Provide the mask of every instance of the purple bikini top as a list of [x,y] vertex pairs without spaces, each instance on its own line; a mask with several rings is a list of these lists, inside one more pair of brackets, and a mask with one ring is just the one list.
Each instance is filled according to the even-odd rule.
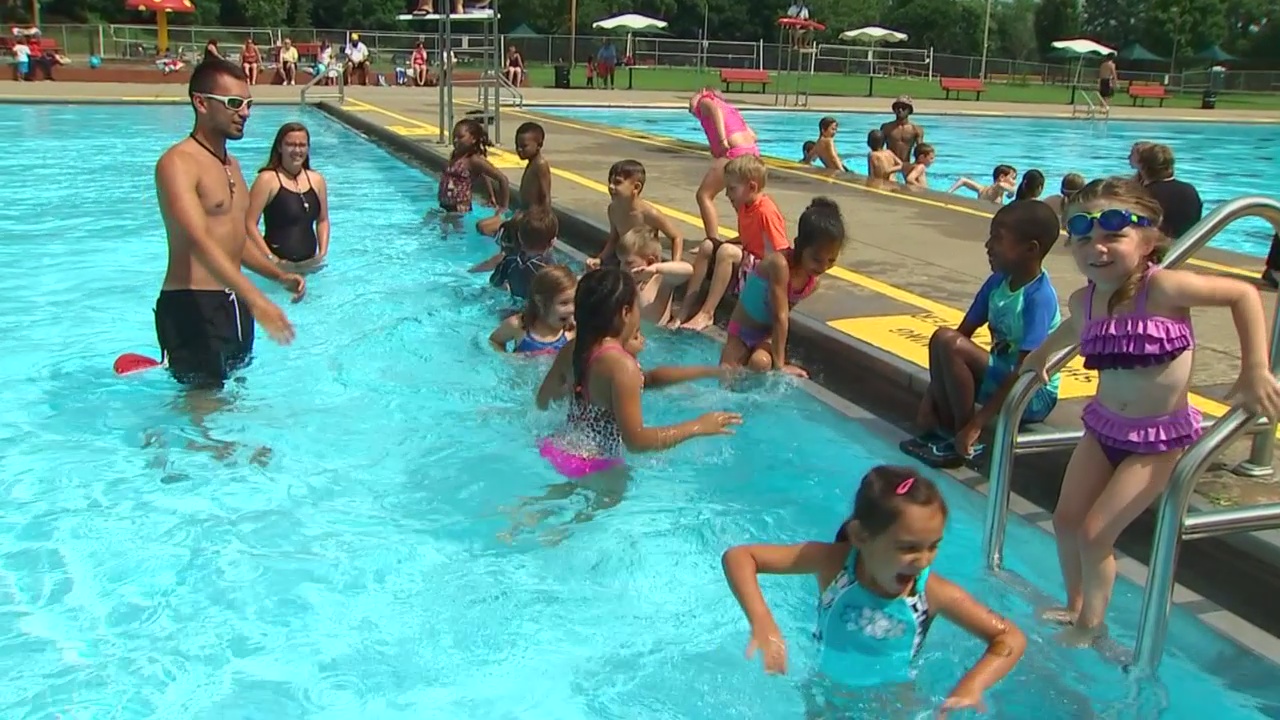
[[1148,271],[1135,298],[1135,311],[1124,315],[1093,318],[1092,311],[1095,285],[1090,281],[1085,299],[1086,321],[1080,345],[1085,368],[1095,370],[1132,369],[1152,367],[1168,363],[1194,346],[1194,333],[1189,319],[1175,319],[1147,314],[1146,303],[1150,276],[1160,268],[1153,266]]

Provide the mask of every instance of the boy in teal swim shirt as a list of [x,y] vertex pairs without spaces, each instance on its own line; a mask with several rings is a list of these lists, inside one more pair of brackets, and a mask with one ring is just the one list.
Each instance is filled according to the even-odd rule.
[[[954,468],[974,459],[983,449],[977,442],[983,427],[996,418],[1026,356],[1040,345],[1061,321],[1057,294],[1042,263],[1059,236],[1059,218],[1049,205],[1034,199],[1005,205],[992,219],[989,238],[985,245],[992,273],[979,290],[958,329],[938,328],[929,341],[930,382],[916,419],[922,434],[901,443],[902,451],[933,467]],[[1042,422],[1056,406],[1060,378],[1056,375],[1033,395],[1021,422]],[[975,331],[988,325],[993,342],[989,353],[971,340]]]

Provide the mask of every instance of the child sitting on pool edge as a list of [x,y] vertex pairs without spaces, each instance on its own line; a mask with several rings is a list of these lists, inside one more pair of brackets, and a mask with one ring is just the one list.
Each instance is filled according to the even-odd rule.
[[[986,249],[992,273],[983,283],[957,329],[938,328],[929,339],[929,383],[917,413],[918,436],[902,442],[899,449],[933,467],[956,468],[983,450],[976,442],[983,428],[996,418],[1025,358],[1045,341],[1061,322],[1058,297],[1042,262],[1059,238],[1059,219],[1049,206],[1039,200],[1027,200],[1002,207],[991,220]],[[1023,423],[1043,421],[1056,406],[1059,382],[1057,374],[1035,392],[1023,416]],[[973,335],[985,325],[991,333],[991,352],[974,343]]]
[[573,337],[574,296],[578,280],[571,269],[563,265],[552,265],[539,271],[534,275],[530,285],[530,296],[523,311],[505,318],[489,337],[489,342],[497,351],[506,352],[508,345],[515,342],[512,353],[534,355],[554,354]]
[[631,229],[648,228],[667,237],[671,248],[671,260],[676,261],[683,260],[683,236],[667,216],[640,196],[646,184],[647,174],[644,165],[638,161],[629,159],[613,163],[608,174],[608,191],[611,198],[606,210],[610,227],[609,234],[604,247],[598,256],[586,258],[585,265],[588,271],[606,265],[617,266],[619,259],[616,251],[618,240]]
[[642,320],[665,326],[671,319],[672,303],[674,291],[686,283],[693,271],[692,265],[686,261],[678,259],[665,262],[661,260],[661,245],[655,232],[650,227],[635,227],[620,237],[616,247],[616,255],[622,269],[632,274],[636,281]]
[[[833,542],[812,541],[789,545],[754,544],[731,547],[721,558],[726,579],[750,624],[749,657],[760,651],[766,672],[786,674],[789,649],[760,588],[758,574],[810,574],[816,576],[819,591],[816,639],[819,645],[818,673],[837,687],[861,692],[833,692],[830,698],[806,697],[806,706],[895,688],[914,681],[916,666],[933,620],[942,615],[986,643],[984,653],[950,691],[940,710],[981,709],[983,695],[1013,669],[1027,647],[1022,631],[955,584],[930,570],[944,534],[948,508],[937,486],[908,467],[877,466],[863,476],[850,516],[840,525]],[[897,706],[901,702],[895,693],[890,702]]]
[[[786,222],[774,201],[764,192],[767,182],[767,168],[757,155],[742,155],[724,165],[723,176],[726,195],[737,212],[738,236],[736,242],[707,238],[700,246],[695,260],[693,274],[681,304],[681,328],[699,331],[713,324],[715,310],[726,293],[735,293],[756,264],[769,253],[788,249],[791,245],[786,228]],[[702,284],[710,270],[710,279],[705,300],[700,306],[697,302]]]

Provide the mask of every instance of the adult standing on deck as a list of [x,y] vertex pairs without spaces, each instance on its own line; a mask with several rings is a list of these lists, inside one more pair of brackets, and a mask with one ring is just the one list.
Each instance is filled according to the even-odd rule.
[[904,95],[898,97],[892,104],[891,108],[895,116],[895,120],[882,124],[880,129],[885,138],[887,148],[895,154],[902,162],[905,167],[912,162],[912,152],[915,147],[924,142],[925,133],[924,128],[912,122],[909,117],[914,113],[913,100],[908,96]]
[[1114,95],[1118,79],[1117,68],[1115,61],[1116,55],[1113,53],[1106,56],[1099,68],[1099,80],[1098,91],[1104,105],[1104,107],[1108,107],[1111,100]]
[[596,55],[598,66],[598,74],[601,88],[607,87],[613,90],[618,58],[618,51],[612,40],[607,37]]
[[288,344],[295,332],[284,312],[268,298],[240,271],[241,264],[289,289],[295,302],[304,294],[305,282],[301,276],[283,272],[258,252],[246,252],[245,218],[250,196],[238,161],[228,153],[227,141],[242,138],[252,102],[245,72],[238,65],[219,58],[197,64],[190,79],[188,93],[197,118],[192,133],[163,153],[156,166],[156,190],[168,241],[168,267],[155,309],[156,335],[170,371],[178,381],[190,387],[219,389],[231,371],[248,363],[253,344],[255,319],[277,343]]

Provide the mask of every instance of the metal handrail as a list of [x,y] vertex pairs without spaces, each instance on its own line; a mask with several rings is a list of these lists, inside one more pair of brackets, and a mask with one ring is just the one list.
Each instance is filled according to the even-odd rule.
[[[344,73],[341,68],[337,68],[335,75],[337,81],[336,85],[337,89],[336,93],[328,93],[314,96],[321,98],[337,98],[339,105],[344,104],[346,97],[345,80]],[[333,69],[327,66],[324,72],[316,75],[300,89],[300,103],[306,104],[307,100],[308,92],[326,78]]]
[[[1011,482],[1019,421],[1033,393],[1039,384],[1039,378],[1032,371],[1024,371],[1012,387],[1001,408],[990,449],[988,500],[983,539],[983,548],[988,568],[996,571],[1003,566],[1003,552],[1011,490]],[[1194,226],[1177,241],[1164,260],[1162,267],[1178,267],[1229,224],[1244,217],[1260,217],[1267,220],[1280,231],[1280,201],[1260,196],[1247,196],[1225,202]],[[1078,352],[1078,345],[1074,345],[1051,357],[1047,368],[1050,376],[1062,369]],[[1265,446],[1268,453],[1274,440],[1276,423],[1272,422],[1255,447]],[[1277,331],[1273,328],[1272,358],[1280,354]],[[1225,427],[1222,418],[1215,427]]]
[[[477,102],[482,102],[486,93],[487,83],[484,81],[490,81],[498,91],[504,90],[511,94],[512,102],[518,107],[523,107],[524,98],[519,89],[514,85],[502,74],[492,70],[487,70],[482,74],[481,81],[477,86]],[[500,102],[500,94],[496,99]]]

